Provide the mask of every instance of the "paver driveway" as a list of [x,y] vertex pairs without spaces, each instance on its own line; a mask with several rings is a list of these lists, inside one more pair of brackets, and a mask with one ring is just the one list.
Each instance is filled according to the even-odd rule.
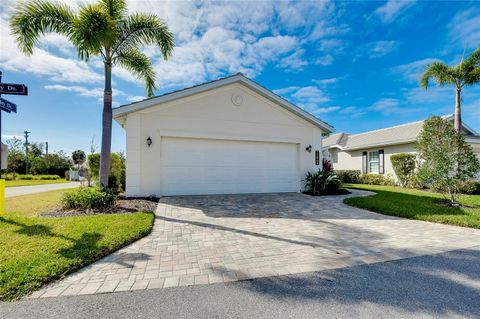
[[352,195],[317,197],[294,193],[290,194],[237,195],[221,196],[165,197],[159,201],[154,228],[150,235],[134,243],[64,279],[32,294],[32,298],[65,295],[87,294],[214,283],[269,276],[324,270],[436,253],[480,245],[480,230],[403,219],[381,215],[348,206],[341,203],[346,196],[357,196],[369,193],[354,190]]

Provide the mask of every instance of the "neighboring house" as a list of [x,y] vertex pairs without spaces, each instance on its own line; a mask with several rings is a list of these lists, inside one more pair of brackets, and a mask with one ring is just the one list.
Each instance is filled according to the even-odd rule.
[[[382,174],[390,175],[395,178],[395,174],[389,157],[398,153],[416,153],[415,146],[424,121],[419,121],[358,134],[339,133],[332,135],[323,139],[323,155],[332,162],[334,169],[339,170],[358,170],[363,173]],[[472,147],[477,156],[480,158],[480,135],[467,125],[463,124],[463,132],[467,141]],[[453,123],[453,115],[448,115],[443,117]]]
[[299,192],[302,186],[301,182],[307,171],[321,167],[322,159],[321,151],[322,136],[333,131],[333,127],[287,101],[242,75],[238,74],[232,76],[137,102],[114,109],[114,118],[126,131],[126,196],[224,194],[282,192]]

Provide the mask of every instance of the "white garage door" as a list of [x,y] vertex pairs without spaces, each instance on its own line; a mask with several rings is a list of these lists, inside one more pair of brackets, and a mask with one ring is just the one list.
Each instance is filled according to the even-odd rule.
[[300,183],[298,171],[298,163],[299,157],[297,144],[222,140],[207,139],[173,138],[162,137],[161,148],[161,194],[167,195],[233,194],[242,193],[283,192],[296,192],[300,190]]

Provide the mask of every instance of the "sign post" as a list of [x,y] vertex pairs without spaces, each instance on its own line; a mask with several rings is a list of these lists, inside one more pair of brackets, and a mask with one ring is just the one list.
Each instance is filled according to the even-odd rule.
[[[17,113],[17,105],[5,99],[1,98],[1,94],[14,95],[28,95],[28,88],[25,84],[2,83],[2,73],[0,70],[0,170],[2,167],[2,156],[1,152],[2,150],[1,146],[2,118],[2,111],[9,113]],[[0,213],[4,212],[5,185],[5,181],[1,177],[1,170],[0,173]]]

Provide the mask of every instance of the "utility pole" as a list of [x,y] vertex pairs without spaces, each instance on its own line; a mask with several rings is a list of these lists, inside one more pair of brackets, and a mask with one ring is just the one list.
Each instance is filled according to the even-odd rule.
[[48,149],[49,145],[47,141],[45,144],[46,146],[46,155],[48,155]]
[[24,131],[25,142],[24,146],[25,144],[26,161],[26,174],[28,174],[28,167],[29,163],[28,154],[28,147],[29,145],[28,140],[29,134],[32,132]]

